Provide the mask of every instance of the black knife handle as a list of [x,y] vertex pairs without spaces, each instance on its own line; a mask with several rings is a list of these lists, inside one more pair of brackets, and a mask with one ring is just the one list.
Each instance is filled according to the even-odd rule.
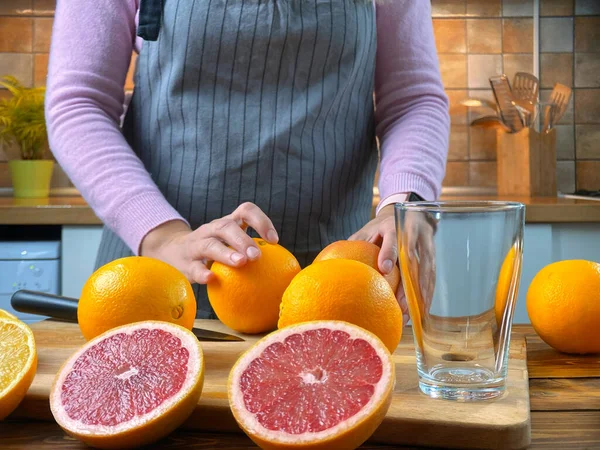
[[73,298],[63,297],[51,294],[25,290],[18,290],[11,296],[11,305],[14,310],[24,313],[41,315],[73,322],[77,322],[77,316],[78,300]]

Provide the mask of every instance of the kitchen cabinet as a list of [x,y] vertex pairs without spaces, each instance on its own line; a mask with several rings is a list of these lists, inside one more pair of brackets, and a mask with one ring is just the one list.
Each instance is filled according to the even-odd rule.
[[[530,283],[538,271],[551,262],[568,259],[584,259],[600,262],[600,223],[528,223],[525,227],[523,264],[521,281],[514,319],[514,323],[530,323],[526,308],[526,294]],[[62,253],[61,257],[62,267],[62,295],[78,298],[86,279],[92,274],[99,245],[102,231],[102,226],[62,226]]]

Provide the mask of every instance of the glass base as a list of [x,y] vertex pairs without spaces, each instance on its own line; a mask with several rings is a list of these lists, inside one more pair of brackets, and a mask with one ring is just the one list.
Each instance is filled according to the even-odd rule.
[[422,392],[430,397],[435,398],[457,401],[478,401],[495,399],[503,395],[505,391],[505,384],[503,380],[494,379],[493,374],[489,371],[483,368],[445,368],[438,368],[425,376],[421,376],[419,382],[419,387]]

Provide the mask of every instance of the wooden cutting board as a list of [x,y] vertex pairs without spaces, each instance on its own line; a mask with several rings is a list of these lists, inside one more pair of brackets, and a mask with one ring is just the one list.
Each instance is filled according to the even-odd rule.
[[[506,449],[526,448],[530,443],[530,415],[525,337],[514,332],[511,341],[507,393],[499,400],[477,403],[462,403],[431,399],[419,392],[412,332],[408,326],[394,355],[396,366],[397,381],[392,404],[384,421],[372,437],[371,442],[407,445],[463,448]],[[37,374],[24,400],[12,416],[16,418],[29,418],[41,420],[53,420],[48,403],[49,392],[55,375],[63,362],[85,341],[76,324],[49,320],[30,325],[35,335],[39,358]],[[256,341],[258,337],[244,336],[246,342],[202,342],[206,365],[204,389],[196,410],[186,422],[183,428],[241,433],[229,409],[226,386],[229,371],[241,353]],[[228,329],[218,322],[197,320],[196,327],[231,333]]]

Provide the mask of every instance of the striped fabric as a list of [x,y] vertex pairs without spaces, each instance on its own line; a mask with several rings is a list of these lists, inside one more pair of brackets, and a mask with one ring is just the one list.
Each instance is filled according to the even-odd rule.
[[[195,228],[232,211],[244,201],[254,202],[271,218],[280,235],[280,243],[295,254],[302,265],[308,264],[321,249],[332,241],[346,238],[370,220],[372,189],[378,156],[374,138],[373,101],[376,37],[374,5],[363,0],[170,0],[165,2],[161,27],[157,40],[144,42],[135,73],[135,90],[124,124],[125,135],[168,200]],[[105,229],[97,265],[131,253],[118,237]],[[198,317],[214,318],[203,286],[195,286],[198,297]]]

